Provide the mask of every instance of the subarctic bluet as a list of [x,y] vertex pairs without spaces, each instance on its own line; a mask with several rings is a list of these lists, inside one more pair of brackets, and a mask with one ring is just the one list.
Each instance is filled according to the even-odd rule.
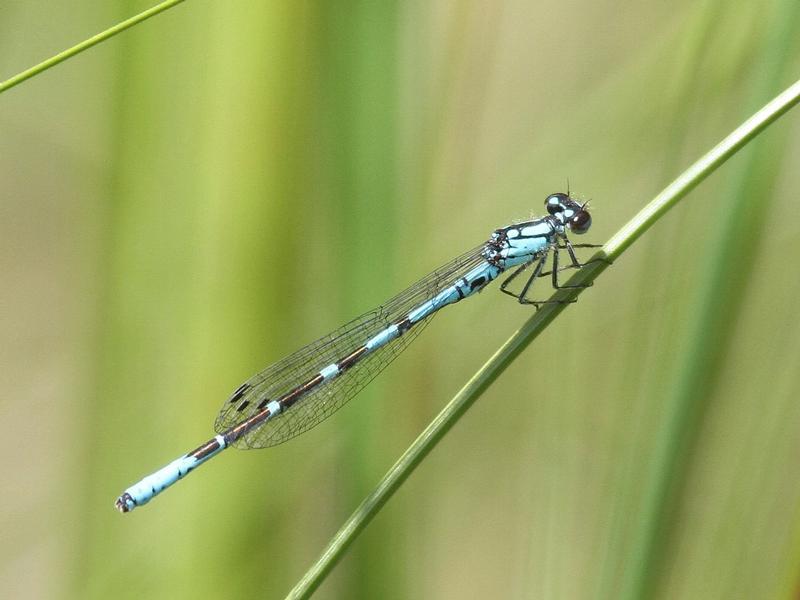
[[[539,306],[547,302],[528,299],[528,292],[537,277],[551,274],[553,288],[568,287],[559,285],[559,250],[566,250],[570,259],[569,268],[582,266],[574,252],[574,247],[596,247],[590,244],[572,244],[566,233],[584,234],[591,226],[591,217],[584,204],[577,203],[568,193],[554,193],[545,198],[546,216],[496,229],[486,242],[454,259],[382,305],[261,371],[237,388],[225,402],[215,422],[216,436],[125,490],[114,505],[123,513],[146,503],[159,493],[226,448],[232,446],[243,449],[263,448],[279,444],[313,427],[332,414],[356,394],[400,353],[420,332],[438,310],[475,294],[503,273],[514,269],[499,289],[525,304]],[[531,266],[531,272],[519,293],[509,290],[508,285]],[[548,273],[543,270],[550,254],[553,258]]]

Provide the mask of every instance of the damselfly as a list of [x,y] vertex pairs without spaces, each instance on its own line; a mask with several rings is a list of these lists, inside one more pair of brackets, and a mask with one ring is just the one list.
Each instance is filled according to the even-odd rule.
[[[376,309],[369,312],[274,364],[243,383],[225,402],[215,422],[215,437],[127,489],[115,502],[120,512],[128,512],[143,504],[203,463],[229,446],[246,449],[267,447],[279,444],[315,426],[345,404],[398,355],[419,333],[439,309],[473,295],[506,271],[516,268],[501,285],[500,290],[517,298],[520,303],[538,306],[551,301],[528,299],[529,288],[538,277],[551,274],[553,288],[571,287],[559,284],[559,250],[567,250],[570,261],[569,269],[582,267],[574,252],[574,247],[596,247],[590,244],[571,244],[566,232],[582,234],[590,229],[591,219],[586,207],[562,192],[546,197],[547,216],[497,229],[486,242],[446,264]],[[532,265],[532,271],[518,294],[508,289],[509,284]],[[550,254],[553,258],[549,272],[543,270]]]

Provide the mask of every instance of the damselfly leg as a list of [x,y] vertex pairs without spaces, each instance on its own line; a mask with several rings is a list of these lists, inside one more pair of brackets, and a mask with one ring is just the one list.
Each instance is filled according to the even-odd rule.
[[600,247],[599,245],[587,244],[573,245],[568,239],[564,239],[564,247],[557,244],[553,247],[552,285],[554,289],[584,288],[591,287],[593,283],[574,285],[561,285],[558,280],[559,264],[559,249],[566,249],[569,255],[572,264],[568,268],[572,268],[579,269],[584,266],[584,263],[579,262],[574,251],[574,247]]
[[[527,297],[528,292],[537,278],[551,275],[553,290],[591,287],[591,282],[587,285],[568,285],[559,283],[558,272],[565,270],[582,268],[586,263],[581,263],[574,252],[574,248],[596,248],[602,246],[593,244],[573,244],[568,240],[564,240],[564,245],[555,244],[539,258],[521,265],[508,277],[501,283],[500,291],[515,298],[522,304],[534,305],[537,309],[544,304],[557,304],[574,303],[577,299],[567,300],[532,300]],[[534,269],[520,292],[511,291],[507,288],[516,278],[534,264]],[[566,250],[569,254],[571,265],[559,267],[559,250]],[[552,251],[553,265],[551,271],[544,271],[548,256]]]
[[[574,252],[574,248],[601,248],[602,244],[573,244],[567,240],[564,245],[555,246],[554,249],[559,250],[566,249],[570,255],[571,264],[564,266],[558,266],[558,258],[554,256],[554,269],[549,271],[544,271],[538,276],[543,277],[562,271],[573,269],[577,269],[597,261],[609,262],[602,258],[596,259],[592,259],[584,263],[579,261]],[[559,290],[562,287],[574,287],[572,286],[561,286],[556,283],[552,286]],[[589,287],[587,286],[573,286],[576,287]]]
[[540,271],[543,265],[542,259],[547,258],[546,255],[541,259],[527,262],[520,266],[500,284],[500,291],[519,300],[521,294],[508,290],[507,287],[522,273],[527,270],[529,266],[535,262],[537,263],[537,267],[534,271],[533,278],[541,275],[536,273],[536,269]]

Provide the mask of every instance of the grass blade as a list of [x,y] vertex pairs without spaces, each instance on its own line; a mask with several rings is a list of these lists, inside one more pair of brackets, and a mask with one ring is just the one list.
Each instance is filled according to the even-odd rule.
[[167,0],[134,16],[61,52],[42,62],[0,83],[0,94],[27,80],[88,49],[149,18],[185,1],[186,0]]

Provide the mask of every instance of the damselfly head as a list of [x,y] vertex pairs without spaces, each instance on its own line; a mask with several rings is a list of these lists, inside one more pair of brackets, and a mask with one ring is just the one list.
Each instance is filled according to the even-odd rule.
[[591,216],[585,208],[587,203],[581,204],[572,199],[568,194],[562,193],[555,193],[548,196],[545,201],[545,206],[549,214],[555,217],[564,225],[568,227],[573,232],[577,234],[582,234],[588,231],[591,225]]

